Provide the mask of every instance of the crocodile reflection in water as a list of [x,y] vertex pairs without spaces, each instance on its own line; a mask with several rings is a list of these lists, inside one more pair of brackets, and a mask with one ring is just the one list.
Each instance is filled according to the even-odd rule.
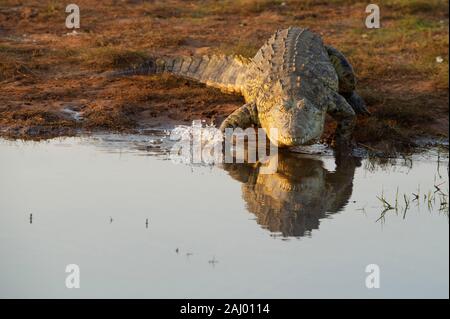
[[341,211],[348,202],[352,194],[353,182],[356,167],[360,165],[358,158],[349,157],[336,160],[336,168],[334,172],[328,171],[321,160],[317,158],[293,153],[279,153],[277,159],[274,157],[269,160],[278,160],[278,171],[273,174],[263,174],[259,172],[261,164],[223,164],[223,168],[235,179],[242,182],[242,196],[246,203],[248,211],[255,214],[258,224],[274,233],[278,233],[285,237],[293,236],[297,237],[308,236],[312,230],[319,228],[320,220],[331,214]]

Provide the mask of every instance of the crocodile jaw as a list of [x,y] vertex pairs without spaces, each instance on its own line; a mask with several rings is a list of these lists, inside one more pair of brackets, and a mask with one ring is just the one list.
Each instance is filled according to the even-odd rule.
[[[325,112],[319,109],[306,99],[302,99],[293,105],[293,103],[285,103],[273,107],[269,113],[264,116],[260,117],[261,126],[264,128],[272,142],[276,144],[280,147],[290,147],[310,144],[319,139],[323,132],[325,119]],[[270,136],[269,131],[274,128],[277,129],[278,137]]]

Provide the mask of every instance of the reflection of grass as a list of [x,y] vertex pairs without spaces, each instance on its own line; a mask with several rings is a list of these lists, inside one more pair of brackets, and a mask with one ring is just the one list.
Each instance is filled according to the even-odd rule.
[[404,220],[406,217],[406,215],[410,205],[410,201],[409,197],[405,194],[403,195],[405,206],[404,205],[403,215]]
[[[421,206],[421,203],[425,204],[429,212],[435,211],[447,214],[448,216],[449,209],[448,202],[448,198],[449,194],[442,191],[440,187],[443,183],[438,185],[434,185],[435,191],[430,190],[422,196],[420,192],[420,187],[419,185],[417,193],[412,193],[413,198],[413,202],[415,201],[417,206]],[[382,211],[379,218],[375,221],[385,221],[386,215],[389,211],[395,211],[396,215],[401,211],[404,219],[405,219],[408,211],[410,207],[411,200],[408,194],[399,195],[399,189],[397,186],[397,190],[395,196],[395,205],[392,205],[389,201],[385,196],[383,190],[380,196],[377,196],[377,198],[382,204]],[[401,206],[399,200],[402,196],[404,204],[405,205]]]
[[[414,192],[401,192],[400,186],[396,188],[395,193],[391,196],[385,192],[383,187],[380,195],[376,196],[377,200],[381,203],[381,212],[379,217],[376,221],[380,221],[384,222],[389,212],[394,212],[397,216],[400,212],[404,220],[412,205],[418,209],[425,206],[429,212],[445,213],[448,217],[449,210],[448,199],[449,197],[448,182],[440,173],[441,159],[438,153],[437,160],[436,171],[434,177],[433,186],[426,191],[423,190],[423,186],[419,184]],[[403,160],[396,158],[383,158],[377,157],[369,158],[366,162],[365,169],[373,172],[379,169],[389,171],[399,166],[408,170],[412,169],[413,165],[412,159],[405,155]],[[444,188],[447,184],[447,189]]]
[[395,210],[397,211],[397,209],[392,206],[386,199],[384,196],[384,193],[382,192],[381,196],[376,198],[383,204],[383,210],[380,216],[377,220],[377,222],[380,220],[384,220],[385,216],[388,211]]

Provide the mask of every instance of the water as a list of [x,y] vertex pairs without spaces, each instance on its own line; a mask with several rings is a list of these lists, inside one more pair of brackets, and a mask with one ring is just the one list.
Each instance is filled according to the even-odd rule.
[[[144,136],[105,136],[66,138],[37,143],[0,140],[0,298],[43,298],[117,297],[126,298],[368,298],[449,298],[449,234],[448,211],[435,185],[448,195],[448,158],[440,159],[433,155],[416,155],[411,158],[378,163],[373,161],[345,159],[337,165],[333,156],[281,154],[278,159],[278,173],[271,175],[260,174],[254,165],[191,166],[171,163],[165,154],[169,143],[166,134]],[[80,289],[68,289],[65,284],[67,264],[77,264],[80,269]],[[366,288],[366,267],[374,263],[380,268],[380,289]],[[382,213],[384,208],[378,195],[394,206],[398,197],[397,209]],[[410,204],[405,213],[405,197]],[[419,200],[414,200],[414,193],[419,193]]]

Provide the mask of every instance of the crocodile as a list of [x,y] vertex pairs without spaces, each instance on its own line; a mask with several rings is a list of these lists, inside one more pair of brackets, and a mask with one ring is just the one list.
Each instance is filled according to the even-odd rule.
[[320,138],[323,132],[326,115],[331,115],[337,122],[335,142],[341,145],[350,145],[352,133],[355,126],[356,114],[370,114],[363,100],[356,92],[356,78],[352,67],[343,54],[332,46],[324,45],[320,36],[306,28],[290,27],[275,32],[272,36],[261,48],[253,58],[246,58],[238,55],[234,56],[217,55],[207,56],[171,56],[152,57],[144,63],[130,69],[108,73],[115,76],[143,75],[161,73],[168,73],[204,83],[228,93],[241,94],[245,100],[245,104],[227,117],[219,127],[223,132],[228,128],[238,128],[261,127],[267,132],[272,128],[276,128],[278,132],[275,137],[268,134],[271,141],[280,147],[290,147],[314,143]]
[[[249,212],[255,215],[257,223],[266,230],[275,234],[280,234],[284,237],[297,237],[310,236],[313,230],[319,229],[320,221],[340,211],[349,203],[353,190],[353,181],[356,169],[361,165],[360,158],[340,154],[335,157],[336,168],[332,172],[325,168],[324,163],[321,159],[292,152],[281,151],[276,155],[272,155],[264,164],[260,162],[226,163],[221,166],[234,180],[241,182],[242,197]],[[277,171],[273,174],[261,174],[261,166],[270,165],[270,161],[276,161]]]

